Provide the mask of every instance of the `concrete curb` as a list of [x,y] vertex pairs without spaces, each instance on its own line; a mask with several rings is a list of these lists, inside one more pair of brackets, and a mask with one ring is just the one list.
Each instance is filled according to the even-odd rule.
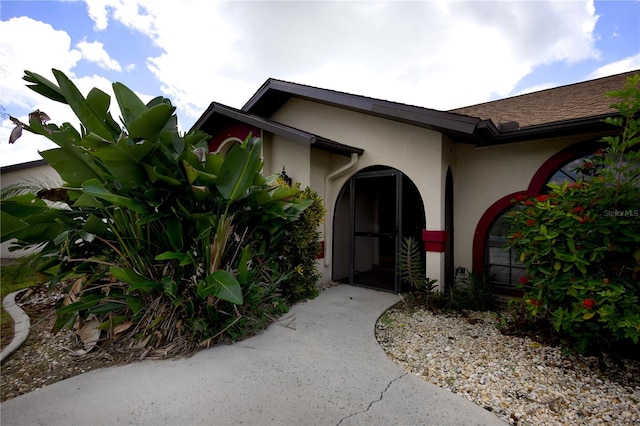
[[26,290],[19,290],[8,295],[3,299],[2,304],[3,309],[9,314],[14,322],[14,337],[10,344],[4,348],[0,354],[0,362],[4,361],[7,357],[22,345],[28,336],[30,329],[30,317],[14,302],[17,295]]

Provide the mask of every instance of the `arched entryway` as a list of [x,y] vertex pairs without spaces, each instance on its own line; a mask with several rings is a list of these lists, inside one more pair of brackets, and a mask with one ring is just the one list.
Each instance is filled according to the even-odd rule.
[[378,166],[364,169],[353,176],[345,183],[337,198],[333,224],[333,279],[337,281],[396,292],[403,291],[397,272],[397,260],[399,248],[402,238],[410,236],[421,242],[421,232],[425,227],[425,214],[422,199],[414,183],[398,169]]

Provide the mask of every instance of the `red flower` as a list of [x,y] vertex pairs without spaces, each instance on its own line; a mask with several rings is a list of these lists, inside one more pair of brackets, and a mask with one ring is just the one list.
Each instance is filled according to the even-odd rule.
[[530,299],[528,299],[527,302],[528,303],[534,306],[542,306],[542,302],[534,298]]
[[528,200],[524,202],[524,205],[529,206],[534,206],[534,202],[532,200]]
[[524,236],[520,231],[516,232],[510,236],[510,240],[513,241],[517,240],[518,239],[522,239]]
[[582,183],[575,183],[573,182],[568,184],[567,189],[569,189],[574,188],[578,190],[582,189]]
[[583,165],[583,166],[585,169],[589,169],[593,167],[593,162],[589,161],[585,161]]
[[602,156],[604,155],[604,151],[603,148],[600,148],[594,152],[594,156]]
[[543,194],[536,197],[536,199],[537,201],[542,202],[546,201],[547,199],[551,197],[551,196],[547,194]]
[[525,200],[526,198],[526,196],[522,194],[520,194],[516,196],[515,201],[516,202],[521,202]]
[[584,207],[580,206],[578,206],[574,208],[573,211],[574,214],[579,214],[585,211]]
[[519,279],[520,284],[525,285],[529,284],[529,282],[528,277],[524,276],[521,276]]
[[525,222],[526,225],[530,227],[534,226],[536,223],[537,222],[533,219],[527,219]]
[[582,301],[582,305],[585,309],[589,310],[593,309],[596,303],[595,300],[588,298],[589,299],[585,299]]
[[589,222],[590,220],[590,216],[588,215],[585,216],[578,219],[578,222],[581,223]]

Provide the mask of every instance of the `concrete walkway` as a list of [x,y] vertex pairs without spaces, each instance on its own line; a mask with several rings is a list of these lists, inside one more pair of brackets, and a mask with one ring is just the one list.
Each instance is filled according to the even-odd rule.
[[129,424],[162,425],[228,425],[232,424],[275,425],[505,425],[496,416],[461,397],[444,390],[404,371],[387,357],[374,338],[374,326],[379,315],[400,299],[397,295],[343,285],[326,290],[316,299],[294,306],[284,320],[271,325],[264,333],[232,345],[218,346],[202,351],[187,359],[164,361],[147,361],[92,371],[60,382],[0,404],[1,425],[120,425]]

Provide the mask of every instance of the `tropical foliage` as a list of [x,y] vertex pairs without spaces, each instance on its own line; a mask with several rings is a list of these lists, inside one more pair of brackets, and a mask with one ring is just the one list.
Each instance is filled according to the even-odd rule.
[[628,80],[624,89],[607,94],[617,99],[612,106],[620,114],[605,121],[621,129],[620,135],[603,138],[606,145],[585,161],[577,170],[583,177],[574,183],[549,184],[549,192],[532,199],[520,198],[514,201],[517,208],[512,210],[509,246],[517,250],[520,261],[526,265],[527,275],[521,281],[529,317],[534,321],[547,321],[568,347],[582,351],[594,350],[600,352],[629,343],[637,344],[640,340],[640,150],[640,87],[640,76],[636,75]]
[[416,239],[412,237],[404,237],[401,242],[398,258],[398,272],[401,280],[411,288],[410,293],[415,300],[423,304],[427,309],[434,309],[440,297],[437,280],[428,278],[425,273],[425,264],[423,251]]
[[[68,123],[55,126],[45,112],[34,111],[26,124],[11,116],[16,126],[9,142],[14,144],[24,130],[44,136],[58,146],[40,153],[65,181],[63,186],[1,199],[2,241],[16,240],[15,248],[41,245],[39,271],[46,274],[51,285],[70,278],[67,298],[58,310],[57,328],[81,325],[91,319],[107,341],[130,340],[141,351],[165,355],[190,351],[224,336],[239,337],[288,309],[281,291],[294,273],[280,260],[291,252],[291,238],[297,219],[317,201],[273,177],[262,176],[261,141],[249,135],[243,144],[235,146],[225,157],[207,152],[208,135],[198,131],[179,134],[174,107],[167,98],[157,97],[146,103],[120,82],[112,85],[123,124],[122,128],[110,114],[110,95],[94,87],[85,98],[66,75],[54,69],[55,82],[28,71],[24,78],[35,92],[70,106],[82,124],[78,130]],[[318,276],[310,266],[302,274],[309,280],[302,295],[313,295]]]

